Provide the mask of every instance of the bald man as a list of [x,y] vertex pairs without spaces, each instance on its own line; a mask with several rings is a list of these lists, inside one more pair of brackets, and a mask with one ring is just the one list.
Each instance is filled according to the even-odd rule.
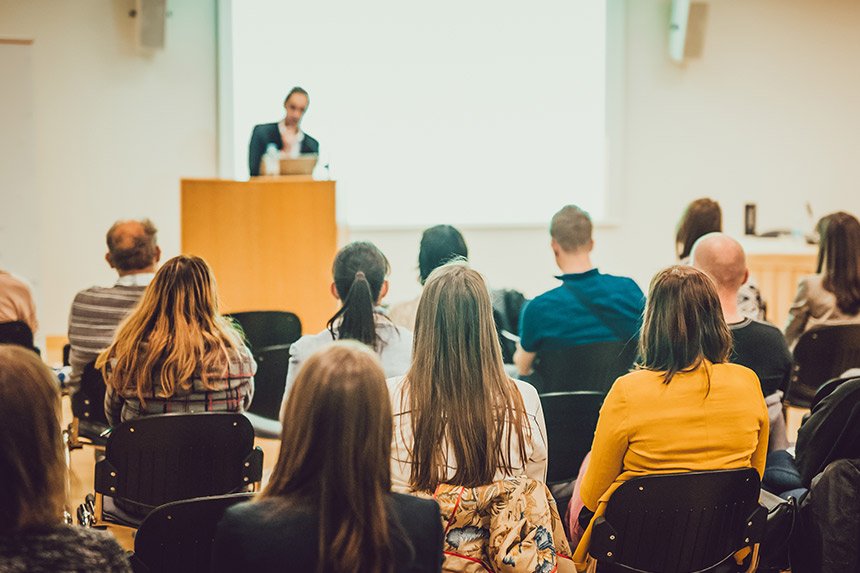
[[743,248],[737,241],[722,233],[710,233],[697,240],[692,249],[690,264],[707,274],[715,283],[726,321],[733,335],[734,349],[731,361],[752,369],[759,377],[764,395],[768,396],[779,390],[784,390],[791,370],[792,359],[784,338],[776,326],[742,316],[738,309],[738,291],[747,280],[748,275]]
[[69,383],[72,389],[76,388],[86,365],[94,361],[100,353],[110,345],[117,327],[137,303],[154,275],[161,253],[157,243],[157,229],[149,219],[117,221],[107,232],[106,239],[108,251],[105,256],[106,263],[118,273],[118,279],[112,287],[92,287],[78,293],[72,304],[69,321],[70,362],[72,369]]

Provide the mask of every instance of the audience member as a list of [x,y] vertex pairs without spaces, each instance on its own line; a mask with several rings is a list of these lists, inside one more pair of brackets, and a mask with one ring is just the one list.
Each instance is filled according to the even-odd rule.
[[823,218],[818,224],[820,239],[817,267],[817,274],[801,278],[799,282],[795,299],[790,309],[788,321],[784,333],[789,346],[793,346],[803,332],[817,326],[860,323],[860,222],[849,213],[837,212]]
[[157,243],[157,229],[149,219],[118,221],[111,226],[106,237],[108,251],[105,258],[110,267],[116,270],[119,278],[112,287],[92,287],[78,293],[72,304],[69,320],[70,365],[72,369],[68,383],[73,389],[78,385],[85,366],[93,362],[111,343],[118,326],[140,299],[146,287],[153,278],[161,253]]
[[210,268],[203,259],[193,256],[178,256],[169,260],[158,270],[139,304],[118,329],[115,339],[108,349],[99,356],[96,367],[102,370],[106,382],[105,411],[108,422],[112,425],[142,416],[174,412],[243,411],[249,406],[253,395],[256,365],[241,336],[229,321],[220,315],[215,281]]
[[746,282],[748,275],[743,248],[737,241],[726,235],[717,232],[707,234],[696,241],[691,252],[690,264],[707,274],[714,281],[724,316],[733,338],[733,350],[730,361],[748,367],[756,373],[761,384],[763,395],[767,397],[779,391],[784,391],[791,372],[792,358],[781,331],[769,323],[754,320],[741,314],[738,309],[737,291]]
[[267,487],[255,501],[230,508],[219,525],[214,545],[213,570],[217,572],[251,571],[272,572],[288,570],[339,572],[439,572],[442,559],[442,528],[438,505],[434,501],[390,492],[391,484],[390,465],[392,414],[380,361],[368,347],[351,341],[336,342],[308,358],[287,401],[286,414],[293,430],[284,432],[278,459]]
[[520,323],[520,344],[513,359],[521,376],[531,374],[536,353],[541,350],[551,350],[591,343],[618,340],[627,341],[637,333],[644,303],[643,293],[632,279],[599,273],[592,263],[590,255],[593,248],[592,223],[588,214],[578,207],[568,204],[553,216],[550,228],[552,249],[558,266],[563,274],[557,277],[564,284],[535,298],[524,306]]
[[38,325],[35,305],[31,288],[27,282],[11,273],[0,269],[0,323],[20,321],[26,323],[32,333],[36,332]]
[[[419,282],[423,286],[431,272],[436,268],[454,259],[468,259],[468,250],[465,241],[459,230],[449,225],[437,225],[424,231],[421,239],[418,258],[419,264]],[[412,300],[392,305],[389,311],[389,316],[394,323],[407,329],[413,331],[420,295]]]
[[505,374],[487,287],[482,276],[462,263],[456,262],[439,267],[431,273],[424,288],[417,311],[413,363],[406,375],[388,380],[394,415],[394,443],[392,451],[392,481],[395,491],[433,492],[440,483],[469,487],[485,485],[508,476],[525,476],[545,482],[547,463],[546,432],[541,404],[536,390],[527,383],[512,380]]
[[379,354],[386,376],[402,375],[409,367],[412,351],[412,333],[394,324],[378,307],[388,291],[388,282],[386,278],[390,271],[389,262],[381,251],[370,242],[353,242],[341,249],[336,255],[333,266],[333,281],[330,292],[343,305],[328,322],[327,329],[317,334],[303,336],[290,347],[290,360],[282,409],[283,413],[290,390],[307,357],[338,339],[353,339],[368,345]]
[[775,451],[768,456],[763,484],[765,489],[778,495],[799,497],[802,490],[810,488],[812,481],[829,463],[841,459],[860,458],[860,378],[853,378],[843,382],[829,395],[813,406],[810,415],[799,429],[794,456],[785,450]]
[[131,572],[130,567],[123,551],[108,533],[88,528],[63,525],[67,474],[62,437],[60,395],[56,381],[49,370],[32,351],[9,345],[0,345],[0,485],[0,571],[7,573],[51,573],[59,571]]
[[[688,205],[678,225],[676,236],[676,253],[680,262],[684,264],[688,263],[693,245],[699,238],[707,234],[722,231],[722,213],[719,204],[714,200],[707,198],[702,198],[694,201]],[[759,320],[765,320],[765,306],[758,288],[749,277],[738,290],[737,308],[740,315]]]
[[[761,474],[764,470],[768,437],[768,415],[757,378],[750,369],[728,362],[731,349],[731,334],[723,318],[718,297],[712,282],[704,273],[688,266],[674,266],[659,272],[652,281],[640,339],[640,369],[619,378],[608,393],[601,411],[593,443],[590,462],[582,480],[580,492],[585,505],[597,517],[603,514],[607,502],[620,484],[634,477],[648,474],[753,467]],[[574,554],[578,566],[586,566],[591,527],[590,522]]]

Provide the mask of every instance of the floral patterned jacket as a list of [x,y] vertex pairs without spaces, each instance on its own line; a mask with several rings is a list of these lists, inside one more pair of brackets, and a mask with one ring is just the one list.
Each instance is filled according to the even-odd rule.
[[440,485],[433,496],[440,506],[444,532],[444,557],[443,572],[484,573],[565,573],[575,571],[570,548],[554,501],[545,484],[525,477],[513,477],[480,487],[468,488],[446,484]]

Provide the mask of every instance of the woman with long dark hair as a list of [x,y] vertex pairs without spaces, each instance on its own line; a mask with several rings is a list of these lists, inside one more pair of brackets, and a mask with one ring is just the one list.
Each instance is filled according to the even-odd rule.
[[0,517],[0,571],[9,572],[50,571],[101,571],[110,573],[131,572],[130,566],[124,552],[109,533],[88,528],[67,526],[63,522],[63,514],[66,503],[66,479],[67,473],[62,436],[60,392],[56,378],[32,350],[10,345],[0,345]]
[[377,356],[367,347],[352,341],[335,342],[307,359],[286,403],[285,414],[291,423],[282,436],[280,453],[269,483],[257,500],[231,508],[220,523],[215,541],[213,568],[215,572],[252,571],[260,572],[301,571],[324,573],[428,572],[439,571],[442,560],[442,525],[436,502],[391,492],[390,461],[392,416],[384,375]]
[[253,394],[253,377],[256,365],[240,334],[219,311],[219,302],[213,274],[207,263],[200,257],[183,255],[170,259],[156,273],[138,305],[119,327],[110,347],[99,356],[96,366],[102,370],[107,387],[105,405],[106,418],[112,425],[146,415],[177,412],[244,411],[250,404]]
[[411,356],[412,336],[409,331],[393,324],[378,308],[388,291],[389,262],[381,251],[370,242],[353,242],[342,248],[337,254],[333,264],[331,294],[340,301],[341,306],[328,322],[326,329],[316,335],[304,335],[290,347],[290,361],[282,410],[285,406],[291,388],[307,357],[337,340],[357,340],[372,348],[380,357],[386,376],[402,375],[409,367]]
[[816,274],[802,278],[799,282],[795,299],[790,309],[785,334],[788,345],[793,345],[804,331],[817,326],[860,323],[860,222],[853,216],[844,212],[836,212],[821,219],[818,224],[820,239]]
[[[713,470],[753,467],[761,474],[764,470],[768,438],[768,414],[757,377],[751,370],[728,362],[732,345],[731,333],[726,325],[714,285],[706,275],[693,267],[683,265],[670,267],[658,273],[651,282],[640,338],[640,362],[637,370],[615,380],[602,406],[591,452],[591,459],[581,483],[580,495],[586,507],[600,517],[615,489],[629,479],[647,474]],[[573,555],[579,567],[586,566],[591,527],[590,523]]]

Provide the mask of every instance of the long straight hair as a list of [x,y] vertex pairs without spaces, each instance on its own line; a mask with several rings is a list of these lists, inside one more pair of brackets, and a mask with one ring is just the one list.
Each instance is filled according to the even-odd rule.
[[843,212],[836,212],[821,219],[818,224],[820,236],[817,271],[823,275],[823,287],[834,294],[839,310],[848,315],[854,315],[860,312],[860,222],[850,214]]
[[60,525],[66,496],[65,485],[66,468],[61,439],[60,395],[57,382],[44,364],[32,350],[10,345],[0,345],[0,516],[0,535],[30,528]]
[[669,384],[677,373],[697,369],[705,358],[712,363],[728,362],[732,347],[732,337],[724,318],[719,299],[712,281],[702,272],[691,266],[677,265],[660,271],[653,279],[649,290],[640,339],[640,368],[664,373],[664,383]]
[[722,213],[719,204],[714,200],[707,198],[701,198],[689,203],[678,225],[676,233],[676,251],[680,260],[685,259],[690,256],[693,244],[702,236],[709,233],[722,231]]
[[387,500],[391,485],[390,462],[392,431],[392,410],[383,370],[375,354],[357,342],[339,341],[313,355],[302,367],[286,404],[285,417],[293,430],[283,432],[279,456],[270,480],[259,499],[310,506],[319,516],[318,556],[318,572],[350,573],[391,572],[394,566]]
[[[452,262],[438,268],[428,276],[417,310],[413,348],[413,362],[404,382],[411,413],[414,439],[410,483],[415,490],[432,491],[442,482],[472,487],[490,483],[500,469],[506,476],[512,474],[512,456],[515,447],[523,464],[527,461],[526,436],[531,437],[522,396],[515,384],[505,373],[487,286],[482,276],[462,262]],[[448,480],[443,446],[446,442],[451,449],[457,466],[454,475]]]
[[342,303],[341,307],[326,324],[334,339],[351,339],[359,341],[377,350],[381,350],[382,342],[376,331],[376,314],[374,309],[380,295],[383,283],[390,270],[389,262],[380,250],[370,242],[354,242],[347,245],[339,251],[335,258],[332,271],[335,288]]
[[172,397],[180,387],[184,391],[190,390],[194,376],[199,376],[205,387],[211,387],[209,380],[225,376],[229,367],[229,351],[237,351],[244,346],[240,335],[229,321],[219,314],[219,303],[214,278],[210,268],[202,258],[194,256],[177,256],[166,262],[157,272],[138,305],[119,327],[110,347],[99,356],[96,365],[105,376],[106,382],[123,394],[132,389],[143,404],[146,396]]

